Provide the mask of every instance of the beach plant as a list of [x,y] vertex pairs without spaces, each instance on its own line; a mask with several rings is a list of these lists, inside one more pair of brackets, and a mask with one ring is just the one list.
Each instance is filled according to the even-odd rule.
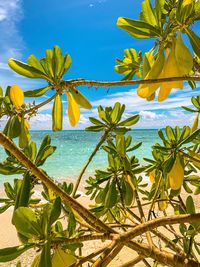
[[[89,266],[96,267],[109,265],[125,246],[133,251],[131,260],[125,259],[121,267],[134,266],[141,262],[145,266],[166,266],[187,267],[200,266],[200,248],[199,238],[200,226],[200,216],[198,202],[200,191],[200,131],[198,127],[200,108],[200,95],[193,96],[191,100],[193,107],[183,107],[184,110],[194,115],[193,126],[175,127],[168,126],[158,131],[159,142],[152,146],[152,158],[144,158],[146,164],[141,164],[134,154],[135,149],[142,149],[142,143],[133,143],[132,137],[128,133],[140,119],[138,114],[127,115],[125,104],[116,102],[113,107],[98,107],[98,115],[88,118],[93,125],[87,126],[86,131],[102,133],[100,138],[74,184],[66,181],[56,181],[54,177],[49,177],[43,165],[57,148],[51,144],[51,136],[46,134],[39,147],[32,139],[29,122],[33,116],[37,116],[40,108],[52,102],[52,131],[59,131],[63,130],[63,99],[67,97],[69,123],[74,127],[78,123],[80,116],[80,108],[91,109],[91,104],[78,88],[82,86],[99,87],[109,87],[131,85],[138,85],[137,94],[146,101],[155,101],[156,95],[159,101],[165,101],[174,88],[183,90],[186,81],[192,89],[198,91],[196,82],[200,81],[200,38],[192,27],[200,18],[200,1],[184,0],[156,0],[153,5],[150,0],[144,0],[139,20],[120,17],[117,22],[118,26],[137,39],[153,39],[152,49],[143,53],[131,48],[124,50],[124,59],[116,59],[115,71],[124,76],[122,81],[99,81],[80,79],[65,80],[64,76],[72,64],[70,54],[63,55],[59,46],[46,50],[44,58],[38,59],[32,54],[25,63],[12,58],[7,61],[10,68],[19,74],[28,78],[42,79],[47,83],[44,87],[33,90],[24,90],[18,85],[8,86],[5,92],[0,87],[0,119],[6,118],[5,128],[0,134],[0,143],[5,151],[5,158],[0,164],[0,174],[15,176],[13,184],[7,182],[3,184],[6,197],[0,199],[0,214],[13,206],[12,222],[19,238],[19,246],[0,248],[0,261],[5,263],[17,259],[16,266],[23,266],[18,259],[20,255],[34,248],[36,253],[31,267],[62,267]],[[108,159],[105,169],[97,169],[93,175],[87,175],[86,170],[101,147]],[[82,205],[80,195],[77,190],[85,173],[85,192],[90,198],[89,206]],[[90,242],[98,241],[99,248],[86,255],[85,250]],[[32,98],[39,97],[48,93],[48,99],[36,105]],[[41,189],[41,195],[34,196],[38,184]],[[30,103],[25,103],[24,97],[30,98]],[[144,174],[149,180],[144,179]],[[136,75],[137,79],[132,80]]]

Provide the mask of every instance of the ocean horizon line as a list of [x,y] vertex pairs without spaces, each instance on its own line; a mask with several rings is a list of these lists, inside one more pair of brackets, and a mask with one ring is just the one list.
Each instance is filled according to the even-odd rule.
[[[132,129],[129,131],[137,131],[152,130],[162,130],[166,128],[138,128],[136,129]],[[59,132],[66,131],[74,131],[79,132],[77,131],[84,132],[82,131],[87,132],[89,132],[84,129],[64,129],[61,131]],[[45,129],[31,129],[30,132],[43,131],[49,132],[53,132],[53,130]]]

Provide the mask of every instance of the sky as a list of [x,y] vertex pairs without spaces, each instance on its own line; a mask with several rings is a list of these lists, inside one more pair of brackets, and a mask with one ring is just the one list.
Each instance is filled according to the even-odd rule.
[[[123,58],[123,50],[127,48],[134,48],[138,51],[146,52],[151,48],[155,40],[138,40],[133,38],[116,26],[117,18],[121,16],[134,19],[138,19],[142,1],[126,0],[75,0],[71,1],[65,0],[0,0],[0,85],[5,89],[7,85],[17,84],[23,88],[23,90],[36,89],[45,86],[46,82],[35,79],[28,79],[18,75],[8,68],[7,62],[8,58],[12,57],[22,61],[26,61],[29,55],[33,54],[39,58],[43,57],[46,49],[53,48],[54,45],[59,45],[64,53],[69,53],[72,58],[72,66],[65,76],[65,79],[84,78],[86,79],[108,81],[120,80],[123,78],[114,71],[115,61],[116,58]],[[173,90],[169,99],[159,104],[156,98],[153,102],[148,102],[144,99],[138,97],[136,93],[137,86],[116,87],[111,89],[82,87],[78,88],[87,96],[93,107],[91,111],[81,109],[81,118],[79,123],[75,129],[83,129],[89,125],[88,116],[97,116],[97,106],[100,104],[104,106],[112,105],[118,101],[126,105],[126,112],[125,117],[134,114],[140,114],[141,118],[139,122],[134,128],[161,128],[167,125],[175,126],[177,125],[182,126],[186,124],[191,125],[194,118],[193,114],[186,112],[179,107],[183,105],[191,106],[190,98],[199,94],[200,88],[192,91],[186,82],[183,90]],[[31,129],[51,129],[51,118],[52,102],[41,109],[36,117],[30,118]],[[64,129],[74,129],[69,124],[67,116],[67,107],[66,98],[63,96],[64,110],[64,118],[63,125]],[[47,94],[36,100],[36,103],[46,100],[49,96],[48,92]],[[27,99],[28,103],[34,99]],[[199,25],[194,27],[197,29]]]

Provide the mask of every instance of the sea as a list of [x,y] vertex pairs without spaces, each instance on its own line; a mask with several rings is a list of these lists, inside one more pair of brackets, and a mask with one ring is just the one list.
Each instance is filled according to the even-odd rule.
[[[31,131],[31,139],[36,142],[38,148],[45,135],[50,134],[52,139],[52,145],[57,147],[57,148],[53,155],[49,157],[45,163],[42,168],[52,177],[57,180],[61,179],[65,179],[75,180],[84,165],[100,139],[102,133],[97,133],[87,132],[83,130],[64,130],[60,132],[44,131]],[[135,129],[127,133],[132,136],[132,144],[136,144],[138,142],[142,142],[142,145],[138,149],[131,152],[129,154],[135,155],[143,166],[145,164],[144,157],[148,158],[152,158],[151,152],[151,148],[153,144],[160,141],[156,129]],[[93,161],[89,166],[86,172],[85,178],[89,176],[93,176],[96,169],[106,170],[108,165],[107,154],[103,149],[100,149],[95,156]],[[6,181],[11,181],[15,178],[19,178],[14,175],[10,176],[0,175],[0,185]],[[4,161],[6,157],[3,147],[0,147],[0,162]]]

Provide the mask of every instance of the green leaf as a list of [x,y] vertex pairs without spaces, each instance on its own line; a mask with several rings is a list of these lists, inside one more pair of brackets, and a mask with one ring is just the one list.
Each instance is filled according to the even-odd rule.
[[142,4],[142,11],[140,15],[141,20],[143,20],[151,25],[156,26],[157,26],[157,21],[155,16],[154,11],[151,5],[150,0],[144,0]]
[[48,79],[48,77],[44,75],[41,71],[39,71],[31,66],[20,61],[16,60],[12,58],[11,57],[8,61],[8,63],[9,67],[17,73],[23,76],[30,78],[39,78]]
[[145,22],[141,21],[134,20],[120,17],[119,19],[118,17],[117,26],[118,26],[127,32],[132,36],[139,39],[151,38],[155,38],[160,37],[160,33],[158,29],[157,29],[151,25]]
[[45,53],[46,54],[46,58],[39,61],[42,63],[43,67],[45,67],[46,71],[48,72],[50,77],[53,78],[54,78],[53,65],[52,61],[53,55],[53,51],[49,49],[47,49]]
[[33,244],[28,244],[24,245],[12,247],[1,249],[0,250],[0,262],[6,262],[11,261],[15,259],[21,255],[23,253],[32,247],[33,247]]
[[15,210],[13,215],[12,222],[15,226],[18,232],[23,235],[29,238],[33,237],[31,236],[35,236],[39,239],[40,238],[41,230],[40,224],[38,223],[38,219],[36,215],[30,208],[24,207],[19,207],[19,208]]
[[126,139],[126,148],[128,148],[131,144],[132,140],[132,136],[130,135],[128,135]]
[[124,181],[125,190],[124,195],[124,201],[126,206],[131,206],[133,204],[134,200],[134,193],[133,189],[131,185],[128,181]]
[[195,214],[195,207],[192,196],[188,196],[186,200],[186,207],[187,213],[191,214]]
[[68,227],[67,229],[70,237],[71,236],[74,234],[76,227],[76,220],[74,215],[72,211],[70,213],[69,211],[68,220]]
[[26,173],[23,178],[23,179],[20,191],[18,192],[19,196],[18,195],[19,201],[16,203],[15,208],[16,210],[19,207],[27,207],[29,203],[30,198],[31,186],[31,182],[29,173]]
[[175,127],[175,132],[176,140],[179,140],[181,134],[180,131],[180,127],[178,126]]
[[192,97],[191,100],[194,106],[198,109],[200,109],[200,104],[198,100],[196,99],[198,98]]
[[43,165],[47,158],[53,154],[55,152],[56,148],[55,146],[47,145],[43,150],[41,153],[40,159],[38,160],[37,161],[37,166],[39,166]]
[[46,72],[44,70],[43,66],[42,66],[40,61],[33,55],[30,55],[27,61],[29,65],[33,67],[37,70],[44,74],[45,76],[46,74]]
[[196,87],[196,82],[194,81],[188,81],[188,85],[190,86],[192,90],[196,89],[197,85]]
[[119,123],[118,126],[131,126],[137,123],[138,122],[140,117],[138,116],[140,115],[135,115],[133,116],[132,116],[125,120]]
[[167,126],[166,129],[166,134],[168,138],[169,141],[175,141],[176,139],[173,129],[169,126]]
[[112,123],[117,123],[120,119],[120,114],[121,104],[118,102],[116,102],[111,113],[111,117]]
[[25,172],[21,170],[21,171],[17,168],[16,167],[8,166],[4,164],[0,163],[0,174],[6,175],[10,175],[18,173],[22,173]]
[[15,116],[10,117],[9,121],[7,122],[6,129],[4,129],[5,134],[10,138],[12,139],[18,137],[20,135],[21,129],[21,125],[19,119],[19,118],[17,115]]
[[190,194],[193,193],[193,192],[185,181],[183,182],[183,186],[186,192]]
[[180,143],[178,144],[180,144],[182,140],[190,136],[191,130],[189,126],[184,126],[182,130],[182,131],[179,141]]
[[104,125],[102,126],[90,126],[85,128],[85,131],[98,132],[104,130],[105,126]]
[[89,117],[90,122],[98,126],[105,126],[105,124],[104,124],[100,121],[97,119],[93,117]]
[[66,54],[64,58],[64,73],[63,74],[67,72],[68,71],[70,67],[72,62],[71,58],[69,54]]
[[12,138],[15,138],[19,136],[21,131],[20,130],[20,120],[18,116],[16,116],[18,115],[14,116],[12,122],[10,126],[10,128],[12,127],[13,129]]
[[60,94],[58,94],[55,98],[52,111],[52,127],[53,131],[58,131],[62,130],[63,114],[62,100]]
[[186,28],[185,31],[186,32],[188,36],[193,49],[195,53],[199,58],[200,56],[200,48],[199,50],[200,44],[200,37],[196,35],[193,31],[188,28]]
[[9,203],[7,204],[6,204],[2,206],[0,206],[0,214],[5,212],[7,209],[13,205],[13,203]]
[[42,252],[40,257],[40,261],[38,265],[38,267],[52,267],[51,256],[51,254],[50,241],[46,241],[45,245],[43,247]]
[[47,86],[45,87],[33,90],[25,91],[24,94],[25,97],[39,97],[43,95],[48,91],[53,88],[51,87],[53,86]]
[[108,122],[106,116],[106,114],[102,106],[100,105],[99,104],[98,109],[99,118],[106,122]]
[[15,200],[15,191],[12,187],[9,182],[5,182],[4,184],[4,188],[5,192],[8,197],[9,198],[13,200]]
[[117,200],[118,196],[118,193],[116,188],[116,184],[113,180],[109,187],[108,191],[105,198],[105,207],[110,208],[111,208],[115,205],[116,205]]
[[182,141],[179,145],[181,145],[189,143],[193,141],[196,137],[200,135],[200,129],[197,129],[197,130],[192,133],[192,134]]
[[37,164],[41,159],[43,155],[43,151],[46,146],[49,145],[50,145],[51,141],[51,137],[50,135],[46,135],[42,141],[42,142],[39,149],[35,162],[36,166]]
[[60,197],[57,197],[54,202],[52,207],[50,216],[49,221],[49,225],[52,225],[59,217],[61,213],[61,201]]
[[142,142],[139,142],[133,146],[126,151],[128,152],[138,149],[142,144]]
[[54,78],[60,79],[62,78],[62,74],[63,70],[62,69],[64,62],[63,55],[62,57],[62,52],[59,46],[55,45],[57,46],[54,46],[53,53],[53,59],[52,57],[53,62]]
[[192,112],[196,112],[198,111],[184,106],[180,106],[187,111]]
[[22,148],[26,148],[28,145],[30,139],[30,135],[27,128],[26,129],[25,120],[24,118],[21,118],[21,129],[19,139],[19,147]]
[[163,130],[158,130],[158,134],[161,139],[165,142],[166,140],[164,135],[162,131]]
[[165,12],[165,0],[156,0],[155,3],[155,14],[158,26],[161,28],[163,24],[163,21],[162,17]]
[[29,158],[32,160],[30,161],[34,161],[35,158],[37,153],[37,148],[36,143],[32,141],[29,145],[28,148]]
[[165,172],[168,173],[170,172],[173,166],[176,159],[176,157],[171,156],[165,161],[164,165],[165,163]]
[[125,156],[125,148],[126,150],[125,143],[125,139],[124,135],[116,135],[116,149],[119,154],[123,157]]

